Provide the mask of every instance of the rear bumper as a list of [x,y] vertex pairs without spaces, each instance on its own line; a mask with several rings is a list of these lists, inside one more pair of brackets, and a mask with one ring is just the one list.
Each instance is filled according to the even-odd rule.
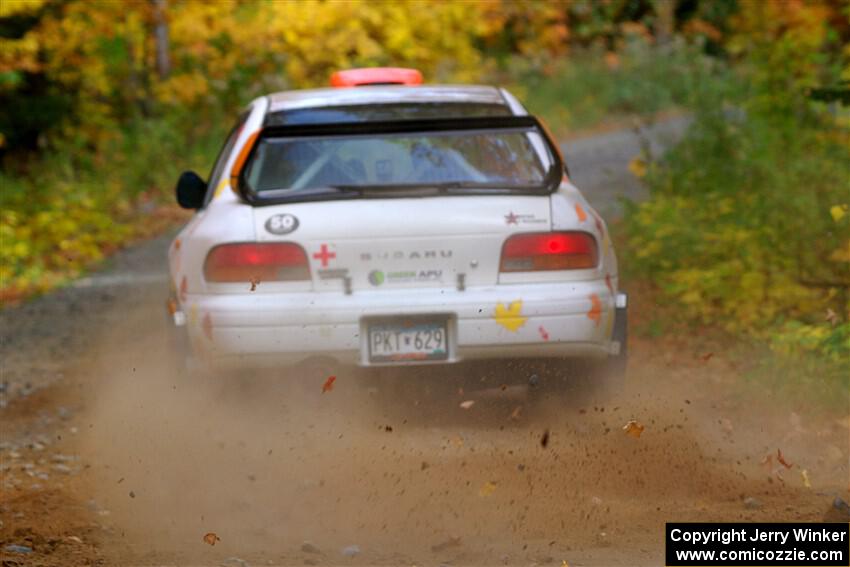
[[[471,359],[560,356],[603,357],[616,352],[619,345],[611,340],[617,298],[601,280],[581,282],[509,285],[465,289],[437,289],[358,291],[351,295],[311,292],[279,294],[265,293],[205,295],[189,296],[185,302],[187,330],[195,353],[217,365],[229,363],[265,366],[296,363],[314,357],[330,357],[344,363],[370,365],[366,349],[367,321],[376,317],[442,315],[448,319],[449,357],[445,364]],[[618,302],[625,308],[625,298],[623,294]]]

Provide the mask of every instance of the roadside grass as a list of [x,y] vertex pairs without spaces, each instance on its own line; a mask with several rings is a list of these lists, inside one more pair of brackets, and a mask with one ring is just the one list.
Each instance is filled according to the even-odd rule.
[[[840,417],[847,416],[850,411],[850,374],[841,366],[812,353],[790,355],[774,350],[766,341],[728,332],[716,325],[707,325],[681,318],[680,309],[656,283],[634,274],[621,252],[620,259],[626,272],[622,276],[623,286],[630,298],[630,333],[636,338],[667,346],[657,349],[673,357],[673,362],[707,367],[716,370],[719,378],[729,385],[729,395],[742,400],[755,399],[768,399],[781,410],[803,412],[826,413]],[[614,225],[614,243],[622,250],[624,237],[622,225]]]
[[698,46],[677,43],[657,48],[635,40],[616,55],[586,51],[547,66],[520,61],[512,68],[519,85],[513,88],[532,112],[541,115],[559,136],[606,124],[652,120],[660,114],[678,111],[691,113],[695,119],[683,142],[658,161],[651,155],[635,156],[652,197],[644,203],[627,203],[625,218],[615,228],[623,277],[651,302],[650,315],[633,322],[633,330],[645,338],[660,340],[679,335],[692,338],[684,343],[696,357],[722,351],[738,369],[737,387],[772,393],[792,405],[804,402],[846,413],[850,399],[850,317],[847,287],[850,283],[850,217],[846,210],[846,179],[850,178],[850,162],[847,158],[848,111],[808,101],[798,93],[765,93],[722,60],[704,56]]
[[645,181],[651,192],[650,200],[627,207],[623,227],[625,233],[621,256],[632,277],[652,281],[668,304],[676,305],[675,317],[696,326],[717,328],[741,341],[762,345],[765,354],[752,361],[752,373],[758,382],[796,394],[837,399],[846,406],[850,368],[850,225],[846,188],[850,173],[846,142],[850,134],[842,121],[843,113],[803,100],[792,114],[782,107],[756,108],[765,101],[757,92],[740,99],[713,96],[710,92],[694,112],[694,121],[684,139],[657,163],[648,160]]
[[595,49],[578,50],[557,61],[538,62],[528,59],[511,59],[505,64],[506,72],[497,79],[507,84],[532,112],[542,117],[558,138],[569,136],[579,131],[649,119],[663,113],[686,111],[705,90],[729,86],[727,68],[703,53],[700,45],[686,43],[679,38],[666,45],[656,47],[640,38],[631,38],[618,53]]
[[165,117],[160,119],[140,120],[114,133],[99,149],[74,147],[71,142],[52,148],[20,172],[0,171],[0,303],[13,303],[62,285],[94,268],[111,253],[137,240],[153,236],[185,220],[188,216],[173,203],[173,186],[180,172],[186,169],[207,170],[219,148],[226,126],[217,122],[188,126],[185,121]]

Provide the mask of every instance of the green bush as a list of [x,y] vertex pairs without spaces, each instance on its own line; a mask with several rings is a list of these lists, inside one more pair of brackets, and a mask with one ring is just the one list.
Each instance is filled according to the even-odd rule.
[[514,58],[508,64],[511,90],[517,93],[531,110],[541,115],[559,135],[609,122],[617,122],[629,117],[647,117],[663,111],[690,107],[705,88],[713,88],[727,68],[706,55],[700,43],[687,43],[679,37],[665,46],[657,46],[639,37],[632,37],[617,54],[598,49],[577,50],[555,63],[544,64],[527,58]]
[[623,256],[633,273],[653,280],[677,304],[685,320],[719,326],[731,333],[766,341],[777,354],[799,358],[812,355],[841,367],[836,376],[847,376],[850,366],[850,214],[846,214],[850,173],[850,135],[846,123],[847,111],[808,100],[804,92],[766,93],[758,82],[749,83],[742,78],[728,88],[705,92],[695,110],[694,122],[684,140],[659,163],[649,165],[646,181],[653,195],[649,201],[628,208],[625,220],[629,248]]

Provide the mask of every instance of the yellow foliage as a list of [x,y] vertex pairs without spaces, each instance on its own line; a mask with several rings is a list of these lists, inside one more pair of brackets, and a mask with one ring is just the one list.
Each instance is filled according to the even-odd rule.
[[[18,39],[0,38],[0,73],[16,70],[35,72],[39,70],[38,54],[39,42],[35,34],[29,33]],[[45,0],[3,0],[0,4],[0,18],[29,14],[39,9],[45,4]]]
[[850,208],[847,204],[842,204],[840,205],[835,205],[830,208],[830,214],[835,222],[839,222],[847,215]]
[[499,0],[482,0],[480,4],[481,10],[480,16],[482,36],[488,41],[496,40],[505,28],[510,26],[512,34],[516,37],[518,52],[523,55],[537,55],[541,50],[553,55],[566,52],[570,33],[568,23],[568,10],[573,0],[551,0],[544,2],[522,2]]
[[[127,107],[156,103],[177,106],[191,105],[199,112],[218,106],[237,107],[263,92],[327,85],[331,73],[342,68],[377,65],[410,66],[421,69],[428,81],[470,81],[480,77],[484,65],[477,43],[489,30],[496,31],[482,14],[502,2],[444,2],[440,0],[414,0],[394,3],[359,0],[332,2],[317,0],[256,2],[189,0],[167,3],[168,49],[171,64],[168,76],[160,78],[156,63],[156,16],[152,2],[91,2],[87,0],[68,0],[43,16],[38,24],[19,39],[0,39],[0,71],[40,71],[76,95],[76,132],[97,146],[108,142],[106,130],[127,113]],[[41,7],[43,0],[2,1],[4,13],[16,13]],[[536,8],[523,8],[530,13],[550,12]]]
[[845,242],[843,247],[835,250],[830,254],[829,259],[834,262],[843,263],[850,263],[850,240]]
[[746,56],[761,63],[753,77],[756,81],[775,85],[776,89],[772,94],[772,100],[780,100],[790,94],[781,88],[794,89],[801,93],[807,88],[818,86],[822,67],[822,59],[817,55],[828,34],[828,23],[834,8],[827,3],[802,0],[764,0],[756,2],[742,2],[733,23],[736,32],[728,43],[729,51],[739,56]]
[[41,8],[46,2],[46,0],[3,0],[0,4],[0,18],[3,18],[25,14],[33,12]]

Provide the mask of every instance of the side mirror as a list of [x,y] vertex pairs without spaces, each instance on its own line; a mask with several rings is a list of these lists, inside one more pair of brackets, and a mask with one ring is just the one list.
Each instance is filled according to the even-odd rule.
[[179,205],[184,208],[189,209],[198,209],[202,207],[207,189],[207,183],[198,175],[192,171],[187,171],[182,173],[177,183],[176,190],[176,198]]

